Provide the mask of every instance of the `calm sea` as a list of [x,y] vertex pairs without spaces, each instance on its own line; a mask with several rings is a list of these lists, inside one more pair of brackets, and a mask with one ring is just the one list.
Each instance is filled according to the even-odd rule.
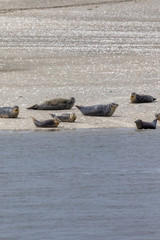
[[26,132],[12,131],[0,131],[0,240],[90,240],[159,240],[160,236],[160,172],[159,139],[160,133],[159,129],[155,130],[137,131],[133,129],[93,129],[89,130],[57,131],[30,131]]

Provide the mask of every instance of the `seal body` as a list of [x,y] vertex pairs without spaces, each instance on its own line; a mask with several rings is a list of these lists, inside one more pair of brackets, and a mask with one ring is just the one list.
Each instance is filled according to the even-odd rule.
[[76,106],[82,113],[83,115],[92,116],[103,116],[107,117],[112,116],[118,106],[119,105],[115,103],[111,103],[106,105],[101,105],[85,106]]
[[58,98],[46,101],[41,104],[40,105],[36,104],[32,106],[27,108],[27,109],[40,110],[60,110],[71,109],[73,106],[75,102],[75,98],[71,97],[70,99],[60,98]]
[[34,124],[35,124],[36,127],[45,128],[56,128],[59,124],[61,121],[60,120],[56,118],[43,121],[39,121],[37,120],[33,117],[30,118],[32,119]]
[[65,113],[60,115],[56,115],[51,113],[50,114],[53,118],[57,118],[61,120],[59,121],[66,122],[74,122],[76,119],[76,114],[74,113],[69,114],[71,113]]
[[156,129],[157,119],[156,119],[151,122],[145,122],[139,119],[135,121],[137,128],[138,129]]
[[15,107],[0,107],[0,118],[17,118],[19,113],[19,107],[17,106],[13,106]]
[[149,95],[141,95],[137,94],[134,92],[132,92],[130,98],[131,102],[134,103],[147,103],[152,102],[156,100],[157,99]]

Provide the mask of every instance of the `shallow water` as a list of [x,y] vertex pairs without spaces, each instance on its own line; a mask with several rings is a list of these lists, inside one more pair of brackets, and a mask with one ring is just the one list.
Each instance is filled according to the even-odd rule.
[[60,240],[65,239],[72,240],[90,239],[129,240],[158,240],[160,235],[159,222],[159,202],[160,194],[159,190],[160,178],[159,149],[159,129],[155,130],[140,131],[123,129],[103,129],[93,130],[57,131],[35,131],[17,132],[2,131],[0,134],[0,148],[1,155],[0,160],[1,164],[0,173],[0,232],[1,239],[46,240],[55,239]]

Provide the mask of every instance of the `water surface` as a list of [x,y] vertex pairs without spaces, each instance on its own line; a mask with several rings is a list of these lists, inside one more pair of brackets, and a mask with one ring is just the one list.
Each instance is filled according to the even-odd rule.
[[90,239],[95,240],[99,239],[120,240],[158,240],[160,235],[159,222],[160,213],[159,211],[160,185],[159,148],[159,129],[151,131],[144,131],[138,132],[133,129],[129,130],[125,129],[91,129],[89,130],[61,131],[36,131],[16,132],[2,131],[0,134],[0,146],[1,150],[0,165],[0,231],[1,239],[46,240],[56,239],[59,240],[88,240]]

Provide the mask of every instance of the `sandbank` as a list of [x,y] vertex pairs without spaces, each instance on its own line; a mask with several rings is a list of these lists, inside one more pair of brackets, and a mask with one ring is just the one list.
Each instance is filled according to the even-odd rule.
[[[113,102],[118,103],[119,106],[112,117],[86,117],[74,106],[71,110],[63,112],[75,112],[77,116],[76,123],[61,123],[58,128],[63,129],[96,128],[124,127],[125,128],[135,128],[135,120],[139,118],[145,121],[153,121],[155,112],[160,112],[160,34],[159,30],[160,22],[160,17],[158,9],[160,2],[155,0],[137,1],[73,1],[69,0],[61,1],[40,1],[36,6],[30,1],[20,2],[22,1],[0,1],[0,38],[1,42],[0,47],[1,52],[0,63],[0,106],[11,106],[18,105],[20,108],[20,113],[18,119],[0,119],[0,129],[13,130],[31,130],[37,129],[29,116],[32,116],[39,120],[50,119],[49,111],[41,111],[27,110],[26,108],[36,103],[40,103],[46,100],[61,97],[68,98],[75,97],[77,105],[84,105],[107,104]],[[130,94],[134,91],[141,94],[149,94],[157,98],[156,103],[142,104],[130,104]],[[53,111],[57,114],[63,111]]]

